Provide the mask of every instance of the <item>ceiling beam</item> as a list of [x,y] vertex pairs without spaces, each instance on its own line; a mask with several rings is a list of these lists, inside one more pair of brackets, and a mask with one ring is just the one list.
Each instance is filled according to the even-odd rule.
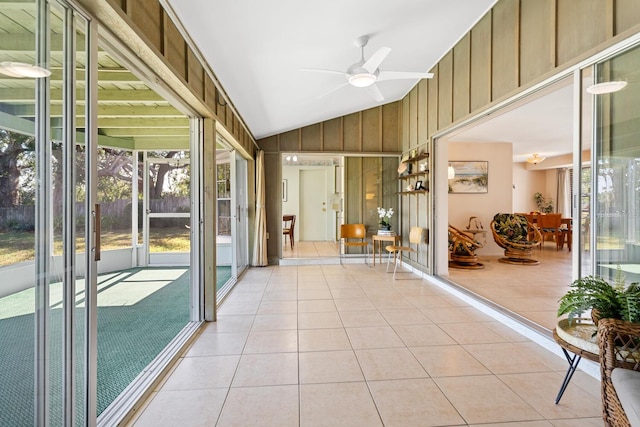
[[[125,106],[104,104],[98,106],[97,117],[119,117],[123,118],[130,117],[134,118],[139,117],[150,117],[183,118],[186,116],[171,105],[153,106],[140,105],[136,106]],[[31,104],[2,104],[0,101],[0,110],[12,115],[23,117],[36,117],[35,105]],[[62,105],[50,105],[50,113],[52,117],[61,117],[63,113]],[[84,105],[76,105],[76,116],[81,117],[85,117],[85,109]]]
[[147,137],[164,136],[172,137],[176,136],[178,137],[189,136],[190,132],[189,128],[101,128],[100,130],[107,135],[115,137],[138,137],[143,136]]
[[[98,117],[98,128],[108,128],[112,129],[117,128],[141,128],[145,129],[154,128],[160,128],[189,129],[190,127],[189,121],[186,117],[180,118],[110,118]],[[52,117],[52,126],[57,127],[61,127],[62,119],[61,117]],[[76,117],[76,127],[85,128],[85,122],[84,117]]]
[[[154,102],[167,103],[160,95],[149,89],[124,90],[112,89],[98,90],[98,103],[109,102],[136,103],[137,102]],[[0,101],[11,103],[35,103],[35,90],[30,88],[0,88]],[[61,102],[63,91],[58,89],[52,89],[50,96],[51,102]],[[78,89],[76,92],[76,98],[79,103],[84,103],[84,90]]]

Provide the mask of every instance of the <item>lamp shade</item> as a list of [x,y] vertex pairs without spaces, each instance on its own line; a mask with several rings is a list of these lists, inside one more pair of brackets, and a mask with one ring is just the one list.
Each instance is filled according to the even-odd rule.
[[587,87],[586,91],[590,93],[595,95],[611,93],[616,92],[623,89],[627,85],[627,81],[612,81],[608,82],[604,82],[595,84]]
[[50,71],[42,67],[34,65],[18,62],[0,62],[0,73],[11,77],[22,78],[40,78],[47,77],[51,75]]

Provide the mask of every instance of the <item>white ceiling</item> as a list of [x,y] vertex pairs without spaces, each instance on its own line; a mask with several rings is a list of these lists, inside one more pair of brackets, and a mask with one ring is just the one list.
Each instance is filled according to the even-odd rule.
[[[346,86],[325,96],[321,96],[345,81],[344,76],[301,71],[302,68],[320,68],[344,71],[360,59],[360,50],[353,43],[358,36],[367,35],[371,37],[365,49],[365,59],[383,45],[393,49],[379,68],[384,71],[403,71],[428,72],[498,0],[330,0],[310,2],[295,0],[250,1],[244,0],[220,0],[213,2],[206,0],[166,0],[170,5],[207,61],[234,105],[257,140],[261,138],[379,105],[364,89]],[[385,98],[382,104],[402,99],[416,84],[417,80],[396,80],[376,83]]]

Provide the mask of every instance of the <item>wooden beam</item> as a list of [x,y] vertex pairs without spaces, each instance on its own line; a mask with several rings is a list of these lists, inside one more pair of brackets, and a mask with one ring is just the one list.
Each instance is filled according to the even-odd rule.
[[[109,89],[98,91],[98,103],[111,102],[136,103],[137,102],[156,102],[167,103],[162,97],[153,91],[148,89],[132,90],[118,90]],[[8,103],[35,103],[35,90],[30,88],[0,88],[0,101]],[[63,93],[61,89],[51,89],[51,103],[61,102]],[[79,103],[84,103],[84,90],[78,89],[76,95]]]
[[115,137],[134,137],[147,136],[151,137],[160,136],[189,136],[190,132],[188,128],[137,128],[101,128],[100,130],[107,135]]
[[[134,118],[139,117],[185,118],[183,114],[172,106],[168,105],[156,106],[148,106],[144,105],[134,106],[126,106],[105,104],[98,106],[98,117],[118,117],[123,118],[130,117]],[[23,117],[35,117],[35,106],[27,104],[15,104],[11,105],[7,104],[3,105],[0,102],[0,110],[12,115]],[[61,105],[50,105],[50,112],[52,117],[61,117],[63,112]],[[84,105],[78,105],[76,108],[76,117],[84,117],[85,111]]]
[[[107,128],[111,129],[120,128],[127,128],[131,129],[140,128],[145,129],[158,128],[171,129],[190,129],[189,119],[185,117],[181,118],[110,118],[98,117],[98,128]],[[82,116],[76,116],[76,127],[84,127],[85,123],[85,118]],[[52,123],[56,121],[60,121],[61,117],[52,117]]]

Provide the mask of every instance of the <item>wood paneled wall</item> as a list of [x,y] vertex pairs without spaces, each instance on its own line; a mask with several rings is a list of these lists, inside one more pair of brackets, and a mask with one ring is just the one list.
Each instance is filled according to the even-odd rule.
[[399,153],[401,148],[400,139],[400,120],[401,108],[398,102],[388,104],[308,126],[265,138],[257,141],[258,145],[266,152],[317,152],[352,153]]

